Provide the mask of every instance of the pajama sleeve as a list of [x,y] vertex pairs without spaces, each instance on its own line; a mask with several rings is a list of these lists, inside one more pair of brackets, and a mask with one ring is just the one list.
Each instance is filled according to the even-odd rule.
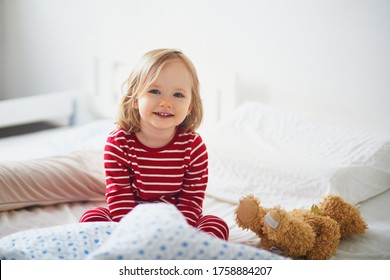
[[136,204],[131,188],[132,180],[132,173],[128,166],[130,166],[128,157],[121,147],[124,147],[122,142],[113,137],[109,137],[107,140],[104,152],[104,162],[106,181],[106,199],[108,204],[108,208],[114,221],[118,222],[137,205]]
[[193,227],[202,215],[203,202],[208,180],[208,155],[206,147],[201,137],[197,135],[192,144],[192,146],[189,165],[184,177],[182,189],[178,197],[177,207],[185,217],[187,221]]

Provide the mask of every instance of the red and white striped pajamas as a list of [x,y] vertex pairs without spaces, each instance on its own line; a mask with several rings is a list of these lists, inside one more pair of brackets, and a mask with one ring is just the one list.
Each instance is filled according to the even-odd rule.
[[104,157],[104,162],[106,177],[106,198],[108,205],[108,209],[101,207],[89,210],[82,215],[79,222],[113,221],[118,222],[138,204],[146,203],[161,202],[174,204],[183,215],[191,226],[227,241],[229,234],[229,228],[224,220],[216,216],[201,214],[208,180],[208,156],[206,147],[200,135],[194,132],[188,132],[178,131],[172,141],[163,148],[150,148],[143,145],[134,134],[118,128],[109,135],[105,148]]

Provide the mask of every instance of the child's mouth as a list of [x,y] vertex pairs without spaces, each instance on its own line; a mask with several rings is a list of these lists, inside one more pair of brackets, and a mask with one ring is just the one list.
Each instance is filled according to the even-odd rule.
[[160,117],[166,118],[171,117],[175,116],[174,115],[170,113],[162,112],[154,112],[154,114]]

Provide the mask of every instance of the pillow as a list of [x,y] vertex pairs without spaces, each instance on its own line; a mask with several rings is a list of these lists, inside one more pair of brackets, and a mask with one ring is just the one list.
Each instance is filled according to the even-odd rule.
[[340,195],[351,203],[357,204],[383,192],[390,188],[390,139],[384,139],[339,127],[332,126],[314,121],[293,113],[280,110],[260,103],[249,102],[243,104],[233,113],[231,118],[214,129],[212,134],[203,136],[208,147],[209,155],[209,179],[208,194],[221,199],[236,203],[241,196],[251,193],[259,197],[264,204],[269,207],[280,204],[286,208],[309,207],[314,203],[318,203],[324,196],[331,193]]
[[100,201],[105,199],[105,183],[103,163],[103,151],[80,151],[74,152],[66,156],[58,156],[22,161],[9,161],[0,163],[0,211],[4,211],[38,205],[49,205],[58,203],[80,201]]

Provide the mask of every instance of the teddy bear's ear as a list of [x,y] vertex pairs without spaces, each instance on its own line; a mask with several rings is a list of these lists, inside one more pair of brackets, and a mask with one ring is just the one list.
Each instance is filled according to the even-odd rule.
[[321,211],[319,207],[315,204],[314,203],[311,207],[310,212],[316,215],[322,214],[321,213]]

